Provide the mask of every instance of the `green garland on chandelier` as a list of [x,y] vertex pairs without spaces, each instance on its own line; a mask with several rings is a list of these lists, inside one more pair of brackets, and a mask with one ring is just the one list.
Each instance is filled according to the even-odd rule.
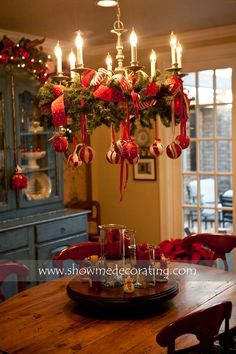
[[[46,121],[49,126],[53,125],[52,120],[51,104],[59,95],[64,94],[65,115],[69,118],[72,129],[80,129],[80,114],[85,113],[87,117],[87,122],[89,133],[101,125],[105,125],[109,127],[113,124],[117,132],[121,121],[127,119],[127,110],[130,118],[131,128],[131,134],[135,131],[136,125],[134,102],[132,96],[132,91],[138,97],[139,103],[138,112],[141,126],[151,128],[153,121],[159,116],[163,124],[167,127],[171,127],[172,113],[172,102],[175,101],[175,125],[180,124],[180,114],[178,111],[178,99],[181,100],[183,93],[174,92],[175,80],[181,80],[178,76],[164,77],[158,71],[155,77],[150,80],[146,73],[141,70],[129,75],[128,80],[121,74],[110,77],[107,72],[102,74],[102,79],[93,69],[83,75],[81,80],[77,74],[72,82],[62,81],[59,85],[53,82],[45,83],[40,89],[38,95],[39,106],[41,110],[41,117],[42,121]],[[127,81],[128,89],[123,88],[122,80]],[[101,98],[97,93],[98,88],[103,91]],[[100,77],[99,82],[96,82],[96,74]],[[113,99],[117,94],[121,99]],[[111,98],[107,98],[106,95],[111,96]]]

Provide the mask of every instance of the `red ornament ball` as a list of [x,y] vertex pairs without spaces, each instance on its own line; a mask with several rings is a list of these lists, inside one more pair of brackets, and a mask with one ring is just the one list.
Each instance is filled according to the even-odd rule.
[[161,139],[156,139],[152,145],[150,147],[150,152],[153,156],[157,156],[157,157],[161,155],[164,151],[164,147],[160,140]]
[[82,165],[82,161],[80,160],[79,159],[78,155],[75,153],[71,154],[70,154],[68,158],[68,164],[73,168],[77,168],[81,166]]
[[133,159],[129,158],[128,160],[129,164],[134,165],[138,163],[140,157],[139,154],[134,158]]
[[131,141],[129,141],[123,146],[122,153],[122,157],[129,160],[129,159],[133,160],[137,158],[138,154],[138,148],[137,144]]
[[106,155],[106,158],[109,163],[114,164],[118,164],[120,161],[120,154],[117,154],[116,151],[115,151],[111,149],[111,150],[108,151]]
[[190,144],[190,140],[189,136],[185,135],[186,136],[178,135],[176,138],[177,145],[178,144],[180,145],[182,149],[186,149],[188,148]]
[[85,145],[81,147],[78,154],[80,160],[85,163],[90,163],[93,159],[95,155],[95,153],[93,149],[89,146],[85,146]]
[[181,146],[175,142],[173,142],[166,147],[166,152],[168,156],[169,157],[173,159],[176,159],[181,155],[182,151]]
[[15,172],[11,179],[11,186],[13,190],[18,190],[24,188],[28,187],[27,186],[28,179],[27,178],[23,173],[21,167],[17,165]]
[[124,147],[127,143],[127,141],[122,139],[121,139],[117,141],[116,141],[114,145],[114,148],[115,152],[121,155],[123,151]]
[[68,141],[66,137],[58,137],[53,140],[53,145],[56,152],[65,152],[67,150],[68,146]]

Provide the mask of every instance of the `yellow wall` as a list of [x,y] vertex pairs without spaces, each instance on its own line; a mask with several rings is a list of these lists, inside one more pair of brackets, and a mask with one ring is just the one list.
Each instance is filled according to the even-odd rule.
[[158,180],[158,176],[156,181],[133,181],[133,166],[129,167],[129,179],[127,188],[122,202],[119,201],[120,197],[119,188],[120,178],[119,180],[120,170],[120,165],[113,165],[108,163],[105,156],[110,146],[110,132],[109,128],[103,126],[95,130],[91,138],[91,144],[96,153],[95,159],[92,163],[92,177],[93,199],[99,201],[101,205],[101,213],[102,223],[117,223],[126,225],[129,228],[135,228],[137,232],[137,240],[140,242],[148,242],[156,245],[160,242],[159,233],[159,212],[158,207],[159,203]]

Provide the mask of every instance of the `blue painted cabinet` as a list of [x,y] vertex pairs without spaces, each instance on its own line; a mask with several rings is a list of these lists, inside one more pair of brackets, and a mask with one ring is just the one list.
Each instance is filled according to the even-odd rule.
[[[37,106],[36,97],[39,86],[38,82],[24,70],[12,70],[10,67],[7,73],[0,64],[0,261],[6,260],[19,261],[29,266],[31,272],[30,283],[34,284],[42,280],[47,280],[52,277],[38,274],[38,267],[51,266],[52,255],[58,250],[80,242],[87,241],[87,211],[64,209],[63,196],[63,182],[62,159],[61,154],[56,154],[48,140],[52,134],[52,130],[40,122],[40,116]],[[28,187],[17,192],[11,189],[11,178],[18,163],[21,167],[28,180]]]

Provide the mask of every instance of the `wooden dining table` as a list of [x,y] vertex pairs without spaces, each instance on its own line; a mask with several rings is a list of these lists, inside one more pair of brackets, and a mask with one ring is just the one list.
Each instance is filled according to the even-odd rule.
[[[55,353],[87,353],[91,354],[99,352],[104,354],[129,353],[160,353],[166,353],[166,349],[157,345],[155,338],[160,329],[180,317],[200,309],[206,308],[216,303],[228,300],[232,301],[233,308],[230,326],[236,325],[236,274],[210,267],[190,264],[172,263],[171,270],[178,269],[175,276],[179,285],[179,292],[175,297],[153,307],[153,313],[139,315],[138,311],[132,316],[125,316],[118,318],[112,318],[112,313],[108,318],[91,314],[81,313],[79,306],[68,297],[66,290],[68,283],[72,278],[68,276],[32,287],[12,297],[0,305],[0,350],[10,353],[34,354]],[[188,269],[193,269],[196,275],[190,275]],[[192,343],[192,338],[186,339],[186,343]]]

